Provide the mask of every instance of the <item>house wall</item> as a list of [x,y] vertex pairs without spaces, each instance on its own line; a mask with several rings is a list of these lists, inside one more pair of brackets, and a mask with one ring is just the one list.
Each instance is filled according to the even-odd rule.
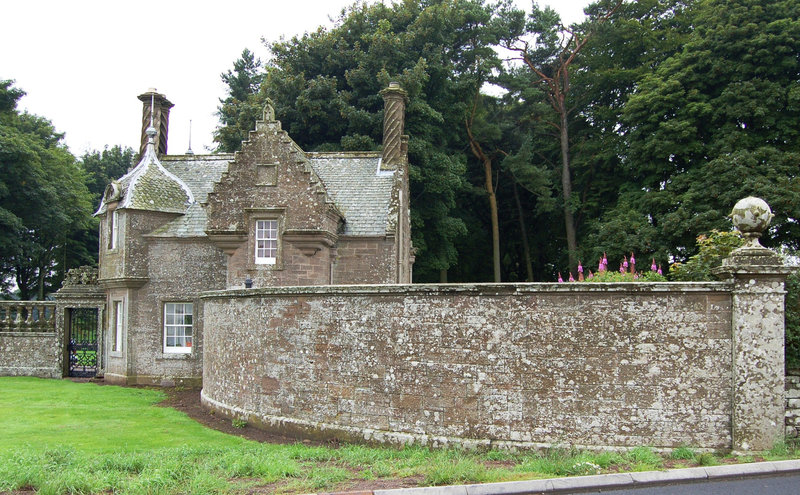
[[[202,381],[203,339],[202,330],[202,308],[197,297],[200,292],[210,287],[225,288],[225,255],[204,239],[162,239],[150,238],[147,246],[147,256],[150,260],[147,276],[149,281],[137,289],[118,289],[109,291],[109,308],[113,308],[112,299],[122,297],[127,299],[125,334],[123,338],[124,345],[120,356],[109,355],[106,371],[106,380],[131,384],[166,385],[192,385],[199,386]],[[192,352],[187,354],[164,353],[164,306],[165,302],[192,302],[194,307]],[[108,326],[110,335],[113,327],[111,314]]]
[[733,373],[732,350],[732,283],[721,283],[537,284],[284,288],[216,292],[203,295],[205,325],[204,403],[216,409],[283,432],[295,430],[305,435],[374,442],[440,444],[538,446],[563,443],[579,446],[626,447],[648,445],[665,448],[690,445],[706,449],[736,448],[732,422]]
[[333,268],[333,284],[363,284],[394,283],[397,279],[396,273],[397,267],[397,247],[393,237],[378,237],[369,238],[359,237],[340,237],[336,250],[337,254],[335,264]]
[[[256,287],[276,285],[317,285],[330,283],[331,249],[336,241],[340,216],[305,155],[276,121],[263,122],[259,121],[233,162],[209,195],[206,207],[208,217],[207,232],[211,239],[231,254],[228,270],[228,287],[243,287],[245,278],[250,277]],[[259,265],[254,262],[255,222],[260,219],[274,219],[279,221],[279,247],[277,263],[273,265]],[[265,166],[275,167],[273,174],[268,180],[258,172]]]

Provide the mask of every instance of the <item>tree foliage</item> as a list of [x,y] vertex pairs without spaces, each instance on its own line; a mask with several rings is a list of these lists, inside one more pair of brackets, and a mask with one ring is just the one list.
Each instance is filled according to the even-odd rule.
[[17,111],[16,104],[25,93],[12,85],[12,81],[0,81],[0,283],[4,292],[8,292],[12,285],[17,285],[21,299],[40,298],[59,286],[67,269],[92,261],[92,253],[81,240],[82,235],[92,227],[90,195],[84,182],[84,175],[74,158],[60,142],[62,137],[46,119]]
[[[373,5],[357,4],[343,11],[333,26],[269,45],[273,57],[263,72],[265,83],[223,128],[236,127],[237,136],[246,136],[268,97],[288,132],[307,150],[379,149],[381,138],[382,101],[377,93],[392,79],[399,80],[410,93],[407,127],[412,168],[412,227],[418,251],[415,280],[436,280],[438,272],[452,281],[515,280],[551,280],[568,266],[571,253],[579,260],[595,259],[605,251],[615,260],[632,251],[654,255],[658,263],[685,262],[699,250],[694,240],[703,232],[729,229],[728,211],[737,200],[750,195],[762,196],[778,214],[764,244],[797,247],[800,238],[798,169],[800,93],[798,3],[787,0],[641,0],[635,1],[599,0],[586,6],[587,22],[565,27],[554,11],[534,5],[527,17],[506,3],[488,4],[481,0],[432,0]],[[503,62],[498,53],[514,58],[524,53],[525,64]],[[519,48],[515,54],[495,50],[498,45]],[[567,233],[571,214],[575,240]],[[486,95],[487,83],[501,89]]]
[[259,105],[254,103],[250,98],[258,92],[264,76],[262,69],[262,63],[249,49],[245,48],[240,57],[234,63],[233,69],[221,74],[221,79],[227,86],[227,97],[220,100],[217,115],[220,120],[220,125],[214,133],[214,139],[218,144],[217,151],[224,152],[233,152],[241,149],[241,142],[247,139],[248,133],[253,127],[254,122],[261,115]]
[[[257,109],[269,98],[273,103],[277,117],[299,145],[310,151],[377,150],[382,140],[383,103],[379,93],[391,81],[398,81],[408,93],[406,132],[410,135],[409,148],[413,240],[418,251],[415,273],[416,280],[435,280],[458,260],[455,241],[466,234],[468,226],[454,212],[457,194],[467,185],[464,180],[467,146],[464,121],[469,103],[481,86],[483,76],[501,64],[493,48],[521,19],[507,6],[489,6],[478,0],[433,0],[422,2],[405,1],[392,4],[355,4],[343,11],[333,26],[267,45],[272,55],[260,93],[248,100]],[[243,133],[252,129],[252,118],[240,124],[236,132]]]
[[798,165],[800,161],[800,133],[797,128],[800,108],[800,3],[788,1],[735,0],[731,1],[709,0],[694,4],[690,19],[695,28],[679,52],[660,63],[656,69],[639,80],[637,91],[626,102],[622,115],[623,132],[628,149],[625,157],[625,172],[630,182],[620,196],[619,206],[603,219],[600,229],[622,215],[639,217],[651,227],[649,243],[666,247],[671,256],[683,261],[693,253],[695,237],[702,232],[728,228],[727,213],[739,198],[752,195],[764,198],[777,213],[767,243],[798,247],[800,213]]

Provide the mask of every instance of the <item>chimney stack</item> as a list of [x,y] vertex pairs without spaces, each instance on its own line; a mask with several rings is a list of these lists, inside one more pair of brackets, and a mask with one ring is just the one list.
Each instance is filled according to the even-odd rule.
[[140,151],[139,156],[143,155],[148,141],[148,137],[146,133],[147,128],[150,127],[151,117],[151,100],[152,102],[152,123],[156,131],[155,139],[156,151],[159,155],[166,155],[167,151],[168,128],[169,122],[169,111],[174,105],[162,94],[157,93],[156,88],[150,88],[144,93],[138,96],[138,99],[143,102],[143,112],[141,132]]
[[384,100],[383,145],[380,171],[389,171],[396,170],[407,162],[407,148],[408,136],[404,134],[405,107],[408,99],[406,91],[402,89],[398,82],[390,82],[389,86],[380,92]]

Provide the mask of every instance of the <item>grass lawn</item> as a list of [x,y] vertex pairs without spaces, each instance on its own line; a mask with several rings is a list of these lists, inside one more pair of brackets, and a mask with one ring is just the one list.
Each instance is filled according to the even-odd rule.
[[[286,445],[261,444],[207,429],[176,410],[155,406],[165,395],[160,391],[31,378],[0,377],[0,491],[34,489],[41,493],[230,493],[271,492],[302,493],[386,486],[407,486],[486,482],[716,464],[726,462],[747,462],[754,459],[733,459],[698,453],[687,447],[677,449],[668,457],[661,457],[645,446],[623,453],[588,453],[555,448],[545,453],[467,452],[455,449],[434,450],[418,447],[399,449],[345,445],[338,448],[315,447],[302,444]],[[800,449],[782,444],[763,456],[767,459],[800,458]]]

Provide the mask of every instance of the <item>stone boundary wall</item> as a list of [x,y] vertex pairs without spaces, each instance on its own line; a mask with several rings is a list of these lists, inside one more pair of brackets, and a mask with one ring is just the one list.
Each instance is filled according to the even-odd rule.
[[62,377],[61,362],[62,345],[56,331],[55,302],[11,301],[0,301],[0,376],[33,376],[45,378],[58,378]]
[[796,438],[800,437],[800,369],[796,369],[787,371],[785,386],[786,394],[786,414],[785,412],[786,434],[788,438]]
[[734,400],[732,317],[734,283],[726,282],[701,283],[415,285],[298,287],[222,291],[203,294],[205,351],[203,401],[207,406],[270,429],[340,440],[438,445],[537,447],[562,444],[584,447],[626,448],[645,444],[664,449],[687,445],[703,449],[735,448],[732,404]]

